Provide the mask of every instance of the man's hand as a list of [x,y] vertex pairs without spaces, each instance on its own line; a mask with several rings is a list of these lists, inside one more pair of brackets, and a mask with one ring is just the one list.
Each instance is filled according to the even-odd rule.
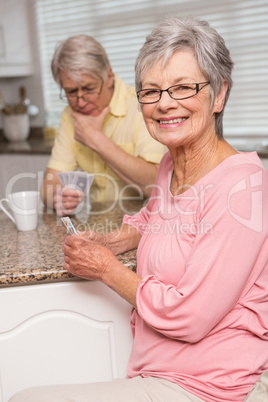
[[56,193],[53,198],[54,206],[58,216],[64,216],[72,214],[75,210],[79,203],[83,201],[84,197],[83,193],[82,192],[77,190],[64,187],[56,190],[58,191]]
[[74,136],[75,140],[81,143],[86,146],[87,146],[96,151],[102,140],[107,138],[102,131],[103,123],[110,110],[110,106],[106,106],[98,116],[94,116],[86,115],[72,111],[71,114],[75,120],[74,127]]

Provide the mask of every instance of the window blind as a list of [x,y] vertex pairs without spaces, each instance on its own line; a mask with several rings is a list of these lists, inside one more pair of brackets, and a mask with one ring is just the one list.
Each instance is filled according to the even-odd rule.
[[35,6],[39,38],[39,43],[45,106],[48,117],[55,121],[59,116],[64,106],[59,99],[59,90],[52,77],[50,69],[50,63],[57,43],[72,35],[81,34],[88,34],[95,37],[106,49],[114,72],[130,84],[134,84],[134,66],[137,55],[146,37],[157,24],[166,16],[178,16],[193,15],[206,20],[222,35],[230,52],[235,65],[233,76],[234,85],[225,111],[224,122],[224,134],[228,136],[268,136],[268,0],[223,0],[219,3],[212,0],[63,0],[35,0]]

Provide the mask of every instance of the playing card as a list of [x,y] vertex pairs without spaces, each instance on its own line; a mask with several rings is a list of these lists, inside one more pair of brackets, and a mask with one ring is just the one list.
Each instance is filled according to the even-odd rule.
[[75,184],[76,185],[82,190],[84,194],[86,194],[88,186],[88,184],[87,186],[88,180],[86,176],[79,175],[76,179]]
[[67,231],[70,235],[74,234],[78,235],[77,231],[76,231],[70,218],[68,217],[62,217],[61,219],[63,223],[67,230]]
[[87,195],[89,192],[94,176],[93,174],[89,174],[85,172],[75,172],[77,173],[76,178],[75,185],[78,186],[81,191],[83,191],[84,195]]
[[56,174],[58,175],[58,176],[60,180],[63,185],[64,186],[68,184],[69,179],[68,172],[61,172]]
[[60,180],[64,187],[68,186],[68,187],[83,191],[84,196],[88,194],[92,183],[94,178],[94,175],[86,172],[76,171],[72,171],[68,172],[61,172],[57,174]]

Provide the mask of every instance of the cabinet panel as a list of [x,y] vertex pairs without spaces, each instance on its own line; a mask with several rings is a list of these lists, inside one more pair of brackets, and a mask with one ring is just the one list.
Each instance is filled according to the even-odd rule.
[[42,183],[43,174],[47,166],[50,155],[16,155],[8,154],[6,155],[0,155],[0,198],[4,197],[8,194],[12,192],[20,191],[39,190]]
[[0,0],[0,77],[27,76],[33,74],[33,68],[31,48],[29,16],[29,8],[28,0]]
[[6,402],[12,394],[26,387],[38,385],[63,383],[79,383],[111,380],[115,378],[125,377],[127,364],[132,344],[132,337],[129,324],[130,306],[110,289],[98,282],[77,281],[65,283],[36,285],[0,289],[0,305],[5,306],[0,313],[0,388],[2,392],[2,400],[0,392],[0,402]]

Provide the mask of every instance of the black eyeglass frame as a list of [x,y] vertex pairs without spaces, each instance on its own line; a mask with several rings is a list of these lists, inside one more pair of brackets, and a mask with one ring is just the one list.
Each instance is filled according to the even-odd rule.
[[64,96],[61,92],[65,90],[61,87],[59,97],[62,101],[67,102],[70,100],[68,99],[72,99],[72,98],[76,100],[77,103],[78,101],[78,99],[83,99],[86,103],[87,101],[88,100],[84,98],[88,95],[100,95],[102,91],[104,82],[105,81],[101,80],[101,86],[99,90],[100,91],[95,91],[90,94],[85,95],[85,94],[81,96],[75,95],[68,96],[65,92]]
[[[161,98],[163,92],[168,92],[169,95],[172,99],[177,100],[182,100],[190,98],[194,96],[206,86],[210,84],[210,81],[205,81],[207,82],[195,83],[187,83],[179,84],[171,86],[166,89],[162,90],[160,89],[150,88],[146,89],[142,89],[136,92],[138,101],[141,104],[153,104],[159,102]],[[180,98],[175,98],[173,95],[172,97],[172,92],[170,92],[171,88],[177,87],[180,86],[186,86],[188,85],[194,85],[196,86],[196,90],[195,94],[186,97]],[[147,91],[150,90],[157,91],[159,94],[159,99],[151,102],[144,102],[140,101],[139,96],[139,94],[143,91]],[[204,84],[201,88],[199,86],[203,84]]]

